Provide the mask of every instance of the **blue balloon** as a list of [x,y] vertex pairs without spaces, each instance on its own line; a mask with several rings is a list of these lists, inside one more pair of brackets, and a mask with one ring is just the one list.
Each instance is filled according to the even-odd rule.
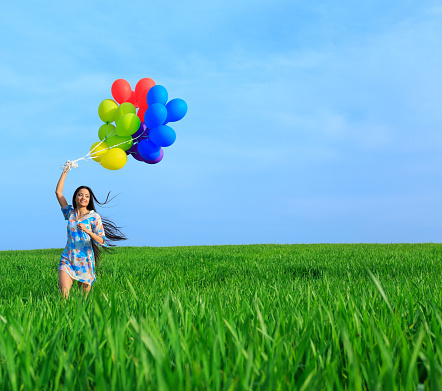
[[139,155],[144,159],[149,161],[157,159],[160,155],[161,150],[159,146],[153,143],[152,141],[144,139],[139,142],[137,146]]
[[167,117],[166,122],[175,122],[180,120],[186,115],[187,111],[187,106],[186,102],[182,99],[176,98],[177,99],[173,99],[166,104],[167,113]]
[[150,129],[162,125],[166,121],[167,115],[167,111],[166,107],[162,104],[158,103],[153,103],[147,108],[145,112],[144,119],[145,125]]
[[162,147],[167,147],[171,145],[175,142],[176,138],[176,134],[174,130],[170,127],[166,125],[160,125],[160,126],[150,129],[149,134],[149,138],[153,143]]
[[146,99],[149,106],[154,103],[160,103],[164,105],[165,105],[168,99],[168,93],[165,87],[164,87],[160,85],[156,85],[152,87],[151,87],[147,94]]

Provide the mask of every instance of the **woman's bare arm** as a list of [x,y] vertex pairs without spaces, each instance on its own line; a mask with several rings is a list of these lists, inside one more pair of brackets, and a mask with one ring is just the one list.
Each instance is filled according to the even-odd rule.
[[68,170],[64,170],[62,173],[57,185],[55,193],[56,193],[56,196],[61,207],[67,206],[68,204],[64,196],[63,195],[63,191],[64,183]]
[[81,223],[77,224],[77,227],[84,232],[89,235],[92,239],[101,244],[104,244],[104,239],[96,234],[92,231],[87,229],[85,225]]

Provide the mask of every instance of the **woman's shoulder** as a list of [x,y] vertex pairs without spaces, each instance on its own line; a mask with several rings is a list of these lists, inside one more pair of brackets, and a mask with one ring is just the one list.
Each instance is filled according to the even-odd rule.
[[100,213],[99,215],[96,211],[92,210],[90,212],[92,218],[97,219],[101,219]]
[[71,205],[66,205],[62,207],[61,208],[62,213],[66,215],[67,216],[71,214],[74,210],[73,206]]

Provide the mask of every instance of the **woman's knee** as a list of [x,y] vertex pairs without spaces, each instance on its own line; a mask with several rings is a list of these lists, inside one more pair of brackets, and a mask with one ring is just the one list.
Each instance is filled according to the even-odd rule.
[[91,285],[79,281],[78,285],[81,290],[82,288],[82,292],[84,293],[88,293],[91,289]]
[[68,293],[73,283],[73,280],[66,271],[62,270],[60,270],[59,273],[59,287],[61,292],[67,291]]

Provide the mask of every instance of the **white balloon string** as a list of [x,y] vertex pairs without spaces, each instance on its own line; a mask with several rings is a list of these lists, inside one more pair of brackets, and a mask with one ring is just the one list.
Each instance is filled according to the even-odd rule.
[[102,140],[92,149],[91,149],[89,153],[91,153],[109,137],[114,134],[113,133],[117,130],[115,130],[112,134],[109,134],[109,127],[110,123],[107,123],[107,131],[105,136],[103,140]]
[[61,166],[61,169],[64,171],[69,171],[73,168],[77,168],[78,166],[78,164],[72,161],[67,160],[65,164]]
[[[89,151],[89,153],[82,157],[73,161],[67,161],[62,167],[63,170],[67,170],[69,171],[73,168],[78,168],[78,162],[82,160],[90,160],[97,155],[102,153],[102,151],[109,150],[119,146],[123,144],[126,144],[129,140],[120,143],[104,149],[94,152],[96,148],[97,148],[110,137],[116,133],[116,129],[112,132],[110,134],[108,133],[109,129],[109,123],[106,125],[108,126],[107,133],[104,139],[99,142],[96,146]],[[144,134],[146,130],[140,134],[136,137],[131,139],[134,142],[138,142],[138,139]],[[130,152],[128,153],[132,154],[135,152]]]
[[[90,155],[92,155],[93,151],[97,148],[110,137],[116,132],[116,128],[112,133],[109,134],[109,123],[107,123],[107,133],[103,140],[100,141],[94,148],[90,150],[88,154],[87,154],[83,157],[74,161],[75,162],[82,160]],[[98,151],[95,153],[99,153],[99,151]],[[109,148],[108,148],[106,149],[111,149]]]

